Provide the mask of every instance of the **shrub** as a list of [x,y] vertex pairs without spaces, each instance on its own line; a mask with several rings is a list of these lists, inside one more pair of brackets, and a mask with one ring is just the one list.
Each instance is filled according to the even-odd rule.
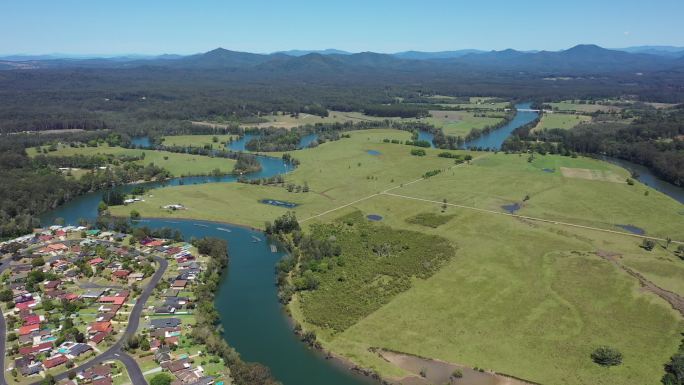
[[411,151],[411,155],[416,156],[425,156],[426,154],[425,150],[421,149],[412,149]]
[[604,366],[616,366],[621,364],[623,358],[622,353],[615,349],[607,346],[600,346],[591,353],[591,359],[599,365]]

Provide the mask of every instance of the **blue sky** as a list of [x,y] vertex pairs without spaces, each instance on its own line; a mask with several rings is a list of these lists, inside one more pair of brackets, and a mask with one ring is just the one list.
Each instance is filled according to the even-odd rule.
[[351,51],[393,52],[407,50],[437,51],[469,48],[488,49],[564,49],[580,43],[594,43],[606,47],[622,47],[640,45],[684,45],[684,0],[636,1],[631,0],[553,1],[520,1],[360,0],[330,1],[323,0],[237,1],[115,0],[111,1],[31,0],[2,0],[0,7],[0,54],[43,54],[47,53],[110,54],[138,53],[143,54],[177,53],[186,54],[206,51],[218,47],[249,52],[270,52],[279,50],[336,48]]

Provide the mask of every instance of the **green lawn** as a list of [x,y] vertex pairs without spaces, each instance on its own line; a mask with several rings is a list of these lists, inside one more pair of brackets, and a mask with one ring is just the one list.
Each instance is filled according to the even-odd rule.
[[430,110],[431,117],[425,119],[425,121],[443,130],[446,135],[465,137],[473,128],[481,129],[487,126],[493,126],[503,120],[503,113],[487,113],[488,117],[475,116],[476,113],[464,111],[452,111]]
[[[145,158],[136,162],[145,165],[151,163],[164,168],[171,172],[175,176],[185,176],[192,175],[207,174],[211,172],[215,169],[219,169],[221,172],[228,173],[232,171],[235,161],[230,159],[220,158],[213,158],[206,156],[193,155],[151,150],[129,149],[104,145],[97,147],[72,147],[64,145],[59,145],[57,151],[50,152],[46,155],[56,156],[85,155],[107,154],[120,155],[138,156],[144,152]],[[26,150],[30,156],[34,156],[38,153],[35,148],[30,148]]]
[[583,115],[568,114],[562,113],[545,113],[542,117],[537,125],[534,129],[534,131],[545,129],[551,129],[555,128],[566,129],[570,129],[582,123],[591,121],[591,117]]
[[[236,138],[236,135],[175,135],[173,136],[164,136],[163,144],[166,146],[184,146],[203,147],[206,145],[211,145],[215,149],[225,149],[225,143],[231,139],[229,138]],[[217,138],[218,142],[213,141],[214,136]]]

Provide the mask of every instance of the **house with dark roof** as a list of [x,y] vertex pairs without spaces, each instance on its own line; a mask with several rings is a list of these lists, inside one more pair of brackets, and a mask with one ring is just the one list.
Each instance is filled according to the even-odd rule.
[[181,320],[177,318],[158,318],[150,320],[150,328],[153,329],[164,328],[175,327],[181,325]]

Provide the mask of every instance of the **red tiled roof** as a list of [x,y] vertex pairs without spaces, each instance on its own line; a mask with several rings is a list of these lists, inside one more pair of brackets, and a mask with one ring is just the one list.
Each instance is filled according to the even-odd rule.
[[126,297],[122,297],[104,296],[105,297],[101,297],[97,300],[101,303],[111,303],[117,305],[121,305],[125,303],[126,299]]
[[111,322],[107,321],[103,322],[95,322],[90,324],[90,331],[101,332],[107,333],[111,331],[112,325],[111,327]]
[[65,363],[68,361],[67,357],[63,355],[60,355],[55,357],[47,359],[43,361],[43,365],[48,369]]
[[98,257],[95,258],[88,261],[89,264],[92,265],[98,264],[104,262],[104,260],[102,258]]
[[127,277],[130,273],[130,271],[126,270],[118,270],[116,271],[112,272],[113,276],[120,278]]
[[40,352],[50,350],[53,346],[53,342],[46,342],[40,344],[31,346],[23,347],[19,348],[19,354],[22,355],[26,355]]
[[104,340],[107,335],[108,334],[103,332],[99,332],[90,337],[90,340],[96,344],[98,344]]
[[20,327],[19,330],[19,335],[26,335],[31,333],[31,332],[40,330],[40,325],[38,324],[31,324],[33,325],[28,325]]
[[33,314],[28,316],[23,320],[23,325],[25,326],[39,324],[40,322],[40,317],[37,315]]
[[29,301],[15,304],[15,307],[20,310],[27,309],[34,307],[36,304],[35,300],[31,300]]

